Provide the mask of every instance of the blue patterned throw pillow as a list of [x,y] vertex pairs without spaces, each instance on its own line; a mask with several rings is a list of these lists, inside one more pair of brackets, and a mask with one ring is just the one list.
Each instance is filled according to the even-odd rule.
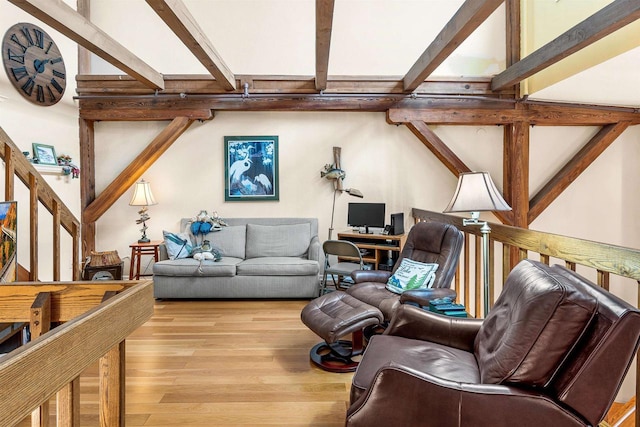
[[163,231],[163,235],[168,254],[170,259],[174,260],[175,259],[185,258],[190,257],[193,249],[191,242],[187,233],[172,233],[167,231]]

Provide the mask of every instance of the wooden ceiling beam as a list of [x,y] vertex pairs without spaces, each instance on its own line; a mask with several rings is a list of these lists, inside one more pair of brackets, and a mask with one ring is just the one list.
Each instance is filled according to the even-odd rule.
[[130,188],[167,149],[188,129],[193,122],[192,119],[185,117],[177,117],[164,129],[157,136],[104,190],[101,194],[86,207],[83,213],[83,220],[88,223],[95,222]]
[[193,54],[215,78],[225,90],[230,91],[236,89],[236,80],[234,75],[228,67],[213,45],[207,37],[185,5],[182,0],[145,0],[149,5]]
[[160,108],[156,109],[140,108],[123,108],[89,109],[81,109],[80,116],[83,120],[98,121],[163,121],[172,120],[178,117],[186,117],[192,120],[206,121],[214,118],[213,112],[209,109],[170,108]]
[[327,88],[328,68],[330,48],[334,8],[334,4],[335,0],[316,0],[316,66],[315,87],[317,91],[322,91]]
[[502,4],[504,0],[466,0],[465,2],[418,59],[403,78],[405,91],[413,91],[432,74],[434,70],[446,60],[448,56]]
[[467,172],[471,172],[471,170],[437,135],[429,128],[427,124],[421,121],[414,121],[405,124],[408,128],[444,165],[448,169],[457,177],[462,173]]
[[[444,125],[504,125],[516,122],[528,122],[532,125],[561,126],[601,126],[626,120],[632,124],[640,124],[640,113],[633,109],[600,107],[589,105],[554,103],[547,103],[541,105],[522,103],[516,103],[514,107],[497,109],[474,106],[465,109],[463,103],[457,108],[450,107],[421,109],[403,108],[391,108],[387,113],[387,122],[394,124],[399,124],[416,121],[424,121],[428,123]],[[520,105],[524,108],[513,108]]]
[[[426,123],[419,121],[404,123],[409,129],[442,163],[449,170],[458,178],[461,173],[468,172],[472,171],[428,126]],[[510,219],[510,212],[492,212],[502,223],[509,223]]]
[[622,122],[620,123],[612,124],[602,127],[598,133],[589,141],[583,147],[573,158],[569,160],[555,176],[551,178],[537,194],[531,198],[528,219],[529,223],[533,222],[569,185],[577,179],[579,175],[587,169],[629,126],[629,122]]
[[[314,76],[252,75],[236,75],[237,89],[232,92],[226,91],[211,75],[163,75],[165,88],[160,94],[222,94],[227,95],[232,94],[243,95],[242,81],[249,83],[250,96],[258,94],[310,94],[317,95]],[[404,92],[402,80],[397,77],[377,76],[333,76],[328,79],[325,94],[364,94],[369,95],[390,94],[409,95]],[[77,83],[77,94],[82,95],[151,95],[155,92],[129,76],[115,75],[78,75],[76,79]],[[487,77],[470,78],[439,78],[424,82],[413,94],[418,95],[425,94],[436,95],[483,96],[499,98],[511,96],[503,92],[497,96],[490,89],[491,78]]]
[[[505,0],[506,17],[505,28],[506,32],[505,36],[506,40],[506,64],[507,68],[516,63],[521,57],[521,35],[522,31],[521,24],[521,0]],[[520,84],[513,85],[514,96],[517,100],[521,97]]]
[[62,1],[40,0],[8,0],[13,4],[55,29],[77,43],[154,90],[164,88],[164,81],[162,75],[156,71],[111,37]]
[[612,33],[626,25],[640,18],[640,2],[636,0],[616,0],[611,3],[585,20],[576,25],[545,45],[506,69],[492,79],[492,89],[496,91],[508,88],[532,75]]

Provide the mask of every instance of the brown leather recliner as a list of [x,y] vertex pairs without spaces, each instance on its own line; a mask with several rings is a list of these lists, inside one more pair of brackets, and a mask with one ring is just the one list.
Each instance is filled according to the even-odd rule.
[[[346,290],[348,294],[361,301],[380,309],[384,316],[385,320],[389,320],[395,308],[401,303],[410,301],[426,306],[430,300],[445,297],[455,298],[456,294],[450,287],[457,267],[463,242],[463,235],[454,225],[436,222],[419,222],[411,228],[402,251],[392,271],[372,270],[354,271],[351,275],[355,284]],[[397,269],[405,257],[422,263],[435,263],[439,265],[432,288],[421,290],[405,291],[401,296],[386,289],[386,285],[389,278]]]
[[517,265],[508,277],[502,293],[485,320],[447,317],[407,305],[399,306],[386,332],[371,339],[352,382],[351,401],[346,420],[346,426],[463,426],[467,427],[500,426],[536,427],[543,426],[595,426],[604,418],[638,349],[640,333],[640,311],[562,266],[550,267],[535,261],[524,260]]

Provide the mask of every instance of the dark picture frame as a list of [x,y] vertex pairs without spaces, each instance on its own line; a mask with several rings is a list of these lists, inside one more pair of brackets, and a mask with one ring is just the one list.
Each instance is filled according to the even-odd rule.
[[44,144],[36,143],[32,143],[33,151],[33,158],[36,159],[38,164],[47,165],[58,165],[55,149],[53,146]]
[[1,230],[0,235],[0,283],[6,283],[13,282],[17,280],[18,263],[17,258],[17,201],[0,202],[0,226]]
[[279,201],[279,181],[278,136],[224,136],[225,169],[225,201]]

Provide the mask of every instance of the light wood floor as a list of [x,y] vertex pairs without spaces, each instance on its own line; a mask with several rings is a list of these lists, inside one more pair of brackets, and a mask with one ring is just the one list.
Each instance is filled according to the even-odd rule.
[[[343,426],[352,374],[338,374],[322,371],[309,363],[308,352],[320,339],[300,322],[300,313],[307,301],[157,301],[153,318],[131,335],[126,343],[126,426],[187,426],[191,427],[244,426],[313,426],[324,427]],[[81,426],[99,426],[97,401],[98,397],[97,366],[87,370],[81,378]],[[606,420],[613,426],[626,406],[615,404]],[[634,427],[631,416],[621,426]],[[19,427],[31,426],[26,419]],[[51,416],[51,425],[55,425],[55,418]],[[50,404],[55,410],[55,398]]]
[[[224,426],[343,426],[352,374],[338,374],[325,372],[311,365],[307,352],[321,339],[300,322],[300,313],[307,301],[157,301],[153,318],[129,337],[126,343],[126,426],[180,426],[201,427]],[[91,367],[81,378],[81,426],[99,426],[97,411],[97,367]]]

